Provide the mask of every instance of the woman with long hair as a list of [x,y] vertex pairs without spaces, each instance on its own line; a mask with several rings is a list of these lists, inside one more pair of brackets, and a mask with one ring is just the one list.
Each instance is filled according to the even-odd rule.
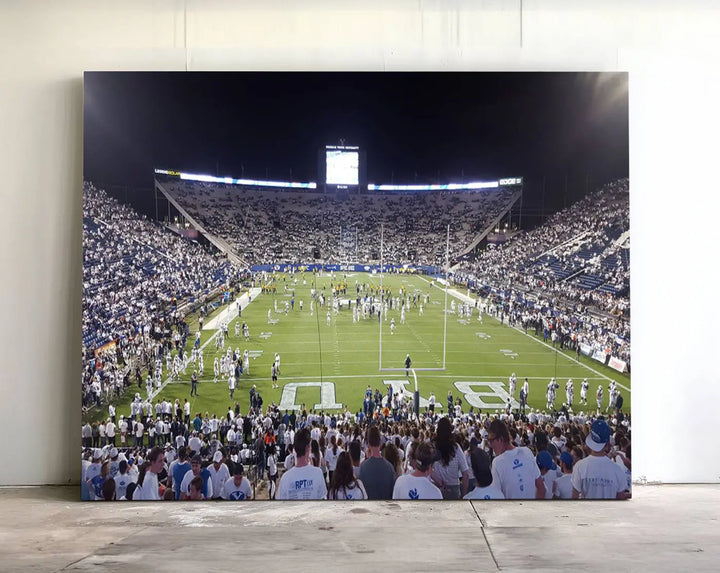
[[367,494],[361,480],[355,477],[350,456],[347,452],[341,451],[337,460],[336,468],[334,472],[328,494],[328,499],[333,500],[363,500],[367,499]]
[[139,468],[139,471],[136,488],[133,494],[133,500],[136,501],[144,500],[143,491],[142,487],[145,479],[146,474],[150,466],[151,465],[149,461],[145,461]]
[[267,455],[267,460],[266,464],[268,469],[268,482],[269,496],[270,500],[275,499],[275,493],[277,484],[278,472],[276,448],[274,442],[268,446]]
[[319,442],[314,439],[311,442],[311,462],[313,466],[321,468],[323,471],[323,476],[326,482],[327,482],[325,462]]
[[319,445],[317,440],[313,439],[311,441],[311,461],[312,465],[316,467],[320,467],[321,455]]
[[[434,442],[438,458],[433,467],[432,478],[441,490],[443,494],[443,499],[460,499],[467,493],[469,485],[469,470],[466,457],[457,443],[453,433],[452,424],[449,418],[443,417],[438,422]],[[460,484],[459,475],[462,475],[462,484]]]
[[395,473],[396,478],[402,475],[402,464],[399,453],[398,448],[392,443],[388,442],[385,446],[383,451],[383,455],[388,462],[392,465]]

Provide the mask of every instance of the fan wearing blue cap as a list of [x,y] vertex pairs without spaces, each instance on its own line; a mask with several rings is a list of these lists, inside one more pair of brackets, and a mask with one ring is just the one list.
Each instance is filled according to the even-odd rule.
[[624,469],[608,457],[610,447],[611,429],[605,420],[597,420],[592,423],[586,441],[586,445],[589,450],[589,455],[576,463],[574,467],[571,481],[573,489],[572,495],[573,499],[627,499],[629,495]]
[[546,450],[541,450],[536,457],[536,461],[540,471],[541,476],[545,484],[545,499],[553,499],[556,492],[557,466],[554,462],[550,453]]
[[557,479],[556,486],[555,498],[560,499],[572,499],[572,485],[571,481],[574,463],[573,456],[567,451],[563,451],[560,456],[560,467],[563,474]]

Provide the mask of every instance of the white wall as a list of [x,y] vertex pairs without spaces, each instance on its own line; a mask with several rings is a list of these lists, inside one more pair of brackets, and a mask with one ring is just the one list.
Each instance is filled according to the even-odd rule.
[[[0,423],[4,433],[0,484],[65,483],[78,480],[81,267],[82,73],[86,70],[195,70],[332,69],[355,70],[626,70],[630,72],[630,121],[632,250],[634,477],[669,482],[706,482],[720,479],[720,456],[712,456],[714,432],[711,423],[720,396],[712,328],[719,323],[717,306],[706,302],[719,292],[715,247],[720,244],[716,210],[720,83],[717,35],[718,14],[704,2],[606,2],[466,0],[264,1],[147,1],[48,0],[31,2],[4,2],[0,11],[0,317]],[[683,281],[694,286],[688,295],[681,295],[678,286]]]

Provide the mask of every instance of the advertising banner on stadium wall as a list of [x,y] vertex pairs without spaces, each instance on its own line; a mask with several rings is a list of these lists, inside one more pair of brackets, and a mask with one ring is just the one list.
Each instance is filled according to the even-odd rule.
[[592,352],[592,348],[590,345],[583,343],[580,344],[580,349],[581,353],[587,356],[590,356]]
[[627,363],[613,356],[609,359],[609,366],[614,369],[622,373],[627,372]]
[[592,358],[604,364],[605,363],[606,355],[602,350],[597,350],[593,353]]

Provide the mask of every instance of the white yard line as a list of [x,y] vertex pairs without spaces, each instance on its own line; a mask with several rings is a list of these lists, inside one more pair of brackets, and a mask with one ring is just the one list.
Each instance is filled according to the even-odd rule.
[[[376,378],[382,378],[389,379],[394,377],[398,379],[406,380],[408,378],[404,375],[405,367],[388,370],[379,374],[345,375],[323,376],[324,381],[331,381],[335,379]],[[429,371],[423,371],[423,375],[427,377],[461,380],[486,379],[505,383],[503,376],[471,375],[460,375],[434,374],[432,373],[424,374]],[[319,381],[321,375],[313,376],[291,376],[292,381],[302,380]],[[547,377],[526,377],[530,380],[547,380]],[[253,381],[271,381],[270,377],[265,378],[253,378]],[[184,381],[172,381],[168,384],[176,384],[185,383]],[[392,371],[403,372],[403,374],[392,374]],[[590,380],[595,380],[595,378],[590,378]]]

